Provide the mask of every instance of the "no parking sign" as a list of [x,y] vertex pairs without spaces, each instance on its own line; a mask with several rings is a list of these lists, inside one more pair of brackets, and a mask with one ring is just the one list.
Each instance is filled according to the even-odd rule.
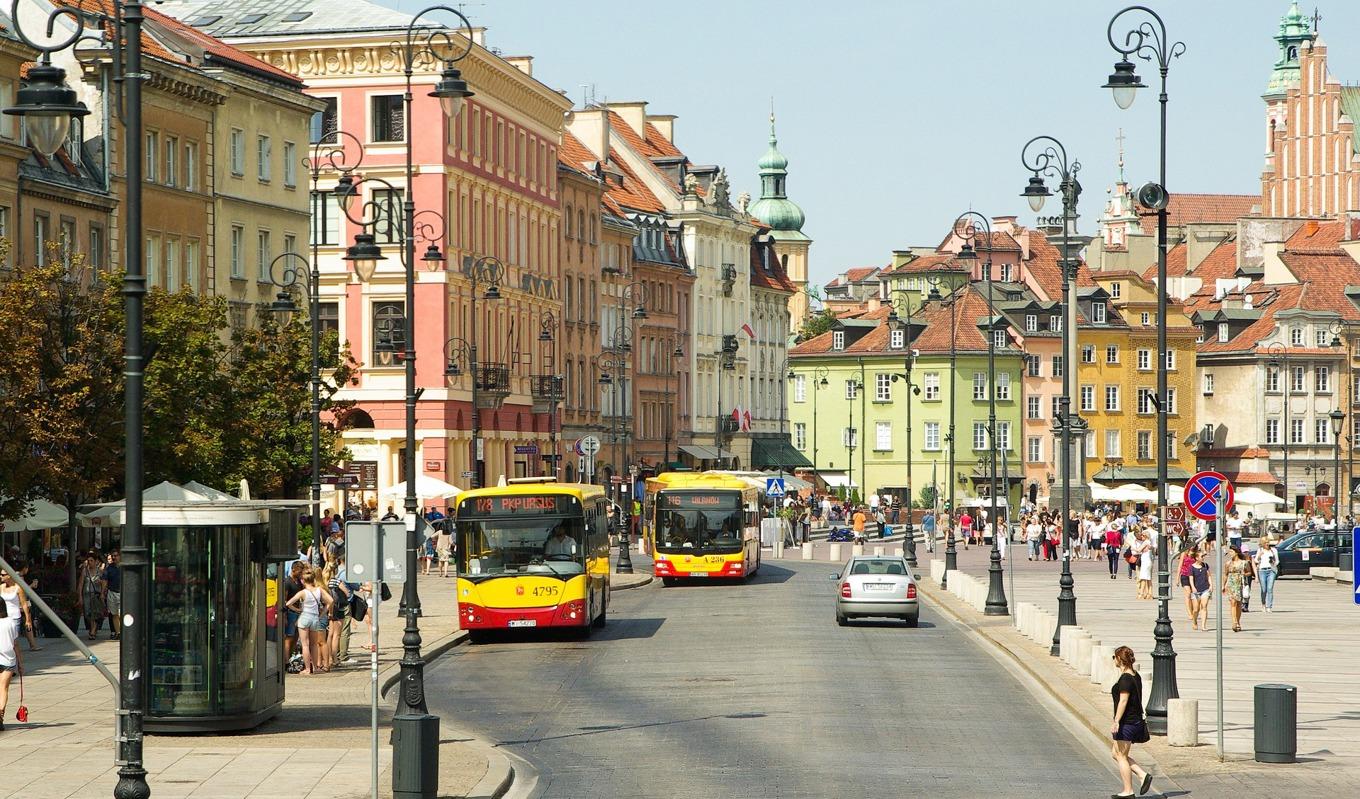
[[1186,509],[1193,515],[1203,520],[1212,521],[1217,518],[1217,497],[1221,485],[1223,494],[1223,506],[1225,511],[1233,505],[1234,493],[1233,486],[1223,474],[1213,471],[1201,471],[1192,476],[1185,486],[1184,495]]

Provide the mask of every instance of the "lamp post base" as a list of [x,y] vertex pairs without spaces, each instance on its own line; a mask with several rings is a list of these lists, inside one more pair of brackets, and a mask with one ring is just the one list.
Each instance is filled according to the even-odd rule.
[[392,794],[394,799],[435,799],[438,793],[440,730],[440,717],[428,714],[397,714],[392,717]]
[[619,553],[615,569],[615,573],[620,574],[632,574],[634,571],[631,561],[631,542],[629,534],[622,534],[619,540]]
[[984,607],[984,615],[991,616],[1000,616],[1009,615],[1008,604],[1004,589],[1003,573],[999,548],[994,544],[991,553],[989,571],[989,588]]
[[955,545],[955,540],[951,529],[948,535],[945,556],[945,575],[941,582],[941,589],[947,589],[948,573],[957,569],[957,553]]
[[904,542],[904,553],[907,563],[910,568],[916,568],[918,564],[916,549],[916,545],[913,527],[909,519],[906,526]]

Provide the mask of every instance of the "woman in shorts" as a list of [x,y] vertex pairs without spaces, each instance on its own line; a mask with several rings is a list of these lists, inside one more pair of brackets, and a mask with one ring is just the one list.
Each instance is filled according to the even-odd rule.
[[1121,793],[1112,795],[1112,799],[1123,799],[1134,796],[1134,778],[1138,780],[1137,795],[1147,794],[1153,778],[1132,757],[1131,748],[1133,744],[1147,742],[1150,738],[1143,713],[1141,677],[1134,667],[1135,659],[1133,651],[1128,646],[1120,646],[1114,652],[1113,661],[1120,674],[1111,689],[1113,704],[1113,716],[1110,728],[1112,740],[1112,756],[1118,766],[1122,783]]
[[1207,630],[1207,621],[1208,603],[1212,588],[1212,580],[1209,568],[1204,562],[1204,553],[1197,549],[1192,551],[1193,560],[1189,574],[1192,602],[1191,613],[1192,629],[1197,630],[1203,629]]
[[304,662],[304,673],[313,674],[328,670],[328,662],[326,638],[333,601],[328,592],[316,584],[315,572],[309,568],[301,572],[302,587],[287,603],[287,607],[300,613],[298,624]]

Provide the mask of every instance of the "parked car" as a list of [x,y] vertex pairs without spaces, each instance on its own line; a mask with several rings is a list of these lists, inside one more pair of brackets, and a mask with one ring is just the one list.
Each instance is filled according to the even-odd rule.
[[1344,530],[1339,533],[1335,531],[1323,531],[1301,532],[1286,539],[1277,546],[1280,561],[1279,568],[1279,576],[1308,576],[1309,568],[1315,566],[1332,566],[1337,562],[1339,553],[1351,553],[1353,549],[1352,533]]
[[916,584],[905,559],[898,557],[868,556],[854,556],[849,559],[839,573],[831,575],[831,579],[840,581],[836,604],[836,621],[843,627],[851,618],[870,617],[893,617],[902,619],[909,627],[917,627],[919,616]]

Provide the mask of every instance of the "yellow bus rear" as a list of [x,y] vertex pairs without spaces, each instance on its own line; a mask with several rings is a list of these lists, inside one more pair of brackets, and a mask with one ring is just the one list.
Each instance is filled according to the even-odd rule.
[[745,578],[756,574],[760,564],[759,491],[736,476],[718,473],[663,473],[647,481],[646,536],[653,559],[654,575],[668,585],[680,579]]
[[457,579],[456,584],[460,626],[476,635],[486,630],[518,628],[603,626],[606,618],[609,588],[609,550],[606,518],[607,502],[602,487],[582,484],[532,483],[472,490],[459,495],[455,513]]

